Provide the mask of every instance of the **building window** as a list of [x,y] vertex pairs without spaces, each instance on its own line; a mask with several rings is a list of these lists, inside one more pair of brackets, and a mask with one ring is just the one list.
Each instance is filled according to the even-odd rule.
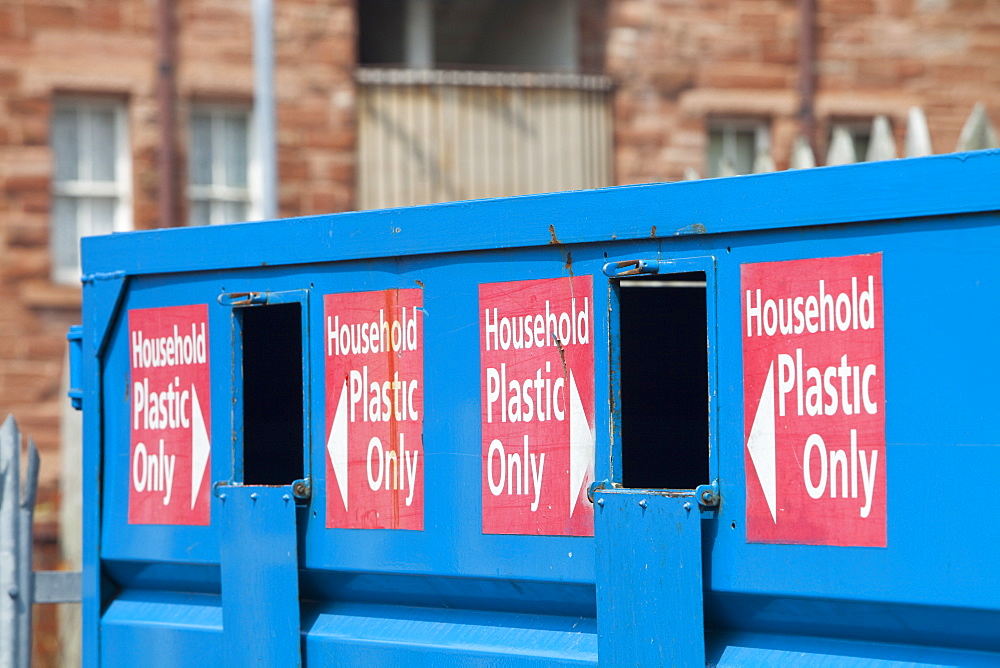
[[359,61],[362,66],[453,69],[578,72],[580,57],[580,11],[577,0],[404,0],[366,0],[358,3]]
[[254,205],[251,187],[253,166],[250,139],[251,118],[248,110],[240,107],[199,107],[192,113],[190,126],[189,175],[189,187],[190,209],[188,221],[190,225],[203,225],[245,221],[254,217]]
[[768,123],[758,120],[715,119],[709,123],[708,152],[708,177],[730,176],[772,170],[763,166],[770,162],[770,131]]
[[130,194],[130,166],[124,104],[110,100],[62,99],[55,102],[52,131],[54,165],[51,249],[52,255],[52,279],[59,283],[76,284],[80,278],[79,238],[131,229]]

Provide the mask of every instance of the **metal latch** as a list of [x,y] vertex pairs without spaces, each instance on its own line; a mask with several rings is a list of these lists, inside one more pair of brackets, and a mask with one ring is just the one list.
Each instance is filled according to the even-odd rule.
[[257,305],[263,305],[268,303],[269,293],[265,292],[236,292],[220,294],[218,298],[218,304],[225,306],[231,306],[235,307]]
[[610,278],[625,278],[642,275],[651,275],[695,271],[704,271],[703,267],[692,267],[690,259],[632,259],[605,263],[603,267],[603,273]]
[[606,263],[603,268],[603,273],[610,278],[625,277],[640,275],[656,275],[659,271],[660,261],[655,259],[633,259]]

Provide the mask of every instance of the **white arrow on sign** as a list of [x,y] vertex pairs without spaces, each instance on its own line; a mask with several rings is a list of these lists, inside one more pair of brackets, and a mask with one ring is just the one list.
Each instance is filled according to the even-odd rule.
[[774,397],[774,365],[772,361],[768,373],[747,442],[747,448],[774,522],[776,523],[776,449]]
[[198,497],[198,493],[206,472],[211,448],[210,442],[195,386],[192,384],[191,390],[192,398],[191,474],[191,510],[195,507]]
[[347,407],[347,382],[345,381],[341,392],[327,444],[327,448],[334,474],[338,484],[345,509],[348,509],[348,486],[347,463],[348,430]]
[[593,478],[593,467],[595,455],[595,435],[587,419],[575,380],[571,369],[569,377],[570,383],[570,417],[570,487],[569,491],[570,499],[570,516],[572,516],[583,486],[588,478]]

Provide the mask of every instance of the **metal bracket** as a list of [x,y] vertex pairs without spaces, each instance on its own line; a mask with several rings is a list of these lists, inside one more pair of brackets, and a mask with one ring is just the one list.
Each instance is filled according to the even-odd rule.
[[71,325],[66,336],[69,343],[69,388],[67,394],[70,399],[72,407],[77,410],[81,410],[83,393],[82,386],[82,351],[83,329],[81,325]]
[[718,479],[709,484],[697,486],[694,491],[696,499],[701,506],[708,507],[717,507],[720,503],[720,499]]
[[34,576],[35,580],[34,603],[72,603],[81,601],[81,591],[82,573],[78,571],[35,571]]
[[292,483],[292,492],[296,499],[303,500],[307,500],[311,498],[311,477],[307,477],[302,479],[297,480]]
[[218,304],[225,306],[236,307],[258,305],[263,305],[268,303],[269,292],[236,292],[220,294],[218,298]]
[[587,497],[588,501],[592,504],[594,503],[595,493],[598,490],[607,488],[609,485],[609,481],[605,479],[606,480],[597,481],[593,482],[588,488],[587,493]]
[[603,268],[603,273],[607,276],[613,278],[641,275],[656,275],[659,271],[659,260],[653,259],[637,259],[633,260],[626,260],[606,263]]

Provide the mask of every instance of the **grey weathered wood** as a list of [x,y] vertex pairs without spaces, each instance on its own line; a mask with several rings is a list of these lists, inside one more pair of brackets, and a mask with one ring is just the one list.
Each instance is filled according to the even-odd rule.
[[776,171],[775,163],[769,149],[758,150],[755,156],[752,171],[754,174],[769,173]]
[[[61,463],[60,490],[62,500],[59,511],[59,534],[63,560],[66,567],[72,570],[82,570],[82,412],[72,406],[71,402],[63,401],[60,422],[60,455]],[[58,605],[58,611],[60,655],[65,666],[79,666],[82,662],[81,644],[82,636],[81,605]],[[64,360],[64,368],[60,395],[65,397],[70,388],[69,375],[69,359],[68,350]],[[36,579],[36,602],[40,602],[40,581]]]
[[851,134],[847,128],[841,125],[837,125],[833,127],[832,136],[826,159],[826,166],[832,166],[850,164],[857,162],[857,157],[855,151]]
[[977,103],[974,107],[961,132],[956,149],[960,152],[994,148],[999,147],[997,133],[988,118],[985,106],[981,103]]
[[898,155],[895,141],[888,118],[883,115],[878,115],[873,119],[868,147],[865,160],[870,162],[896,159]]
[[920,107],[914,106],[909,109],[907,130],[905,142],[905,157],[920,157],[933,154],[933,152],[929,130],[925,114]]
[[812,149],[807,141],[804,137],[800,136],[795,139],[790,164],[790,169],[809,169],[816,166],[816,161]]

